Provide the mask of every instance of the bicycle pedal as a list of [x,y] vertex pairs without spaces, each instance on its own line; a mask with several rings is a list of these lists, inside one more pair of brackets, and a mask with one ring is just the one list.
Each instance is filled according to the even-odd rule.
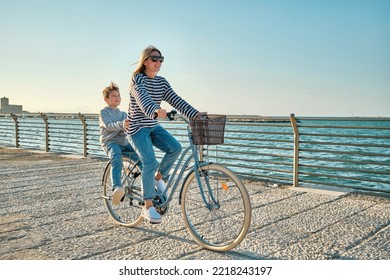
[[156,207],[156,209],[157,213],[159,213],[162,217],[167,211],[168,207]]
[[[167,212],[169,205],[165,206],[166,207],[161,207],[157,205],[155,205],[156,210],[160,215],[164,215]],[[166,197],[164,195],[163,197],[158,199],[159,204],[161,204],[165,202],[166,201]]]

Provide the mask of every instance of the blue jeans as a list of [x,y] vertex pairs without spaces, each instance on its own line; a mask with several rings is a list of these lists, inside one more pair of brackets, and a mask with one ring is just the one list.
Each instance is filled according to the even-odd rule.
[[116,143],[110,143],[107,147],[106,151],[111,161],[111,171],[112,185],[113,189],[120,187],[121,187],[121,180],[122,160],[122,156],[129,156],[132,161],[136,162],[140,159],[139,158],[132,146],[129,143],[125,146],[120,145]]
[[[163,180],[166,181],[169,176],[169,172],[182,150],[181,144],[168,132],[161,126],[159,125],[151,128],[143,128],[129,138],[141,160],[143,166],[142,170],[142,174],[143,196],[145,200],[153,199],[155,194],[154,185],[155,172],[158,170],[162,175]],[[165,154],[160,164],[157,162],[153,146],[165,153]]]

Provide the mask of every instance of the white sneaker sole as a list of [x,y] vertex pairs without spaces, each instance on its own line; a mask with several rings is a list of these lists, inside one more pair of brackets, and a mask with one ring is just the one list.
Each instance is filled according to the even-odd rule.
[[120,189],[116,189],[113,194],[112,199],[112,204],[115,205],[119,205],[123,196],[124,196],[125,192],[123,188],[118,188]]
[[154,224],[159,224],[161,223],[161,219],[154,219],[147,216],[143,216],[144,218],[145,219],[151,223]]

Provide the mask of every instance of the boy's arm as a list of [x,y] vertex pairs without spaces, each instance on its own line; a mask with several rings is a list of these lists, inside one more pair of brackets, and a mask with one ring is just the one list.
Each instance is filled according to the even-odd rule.
[[125,129],[125,120],[112,121],[112,120],[108,112],[104,110],[103,109],[100,113],[99,118],[99,122],[101,127],[103,127],[108,131],[124,131]]

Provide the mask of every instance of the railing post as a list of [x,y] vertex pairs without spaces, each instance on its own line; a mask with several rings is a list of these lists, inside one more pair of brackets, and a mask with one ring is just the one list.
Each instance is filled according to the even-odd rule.
[[49,150],[49,131],[48,118],[44,113],[40,113],[40,115],[45,123],[45,151],[48,152]]
[[299,131],[296,119],[294,114],[290,114],[290,119],[294,132],[294,146],[293,165],[293,187],[298,187],[299,185]]
[[14,113],[12,113],[10,114],[14,121],[15,125],[15,147],[18,148],[19,148],[19,123],[17,117]]
[[204,145],[200,145],[199,148],[199,158],[200,162],[203,162],[204,158]]
[[87,157],[87,129],[86,118],[80,113],[78,113],[78,115],[83,125],[83,156],[86,157]]

